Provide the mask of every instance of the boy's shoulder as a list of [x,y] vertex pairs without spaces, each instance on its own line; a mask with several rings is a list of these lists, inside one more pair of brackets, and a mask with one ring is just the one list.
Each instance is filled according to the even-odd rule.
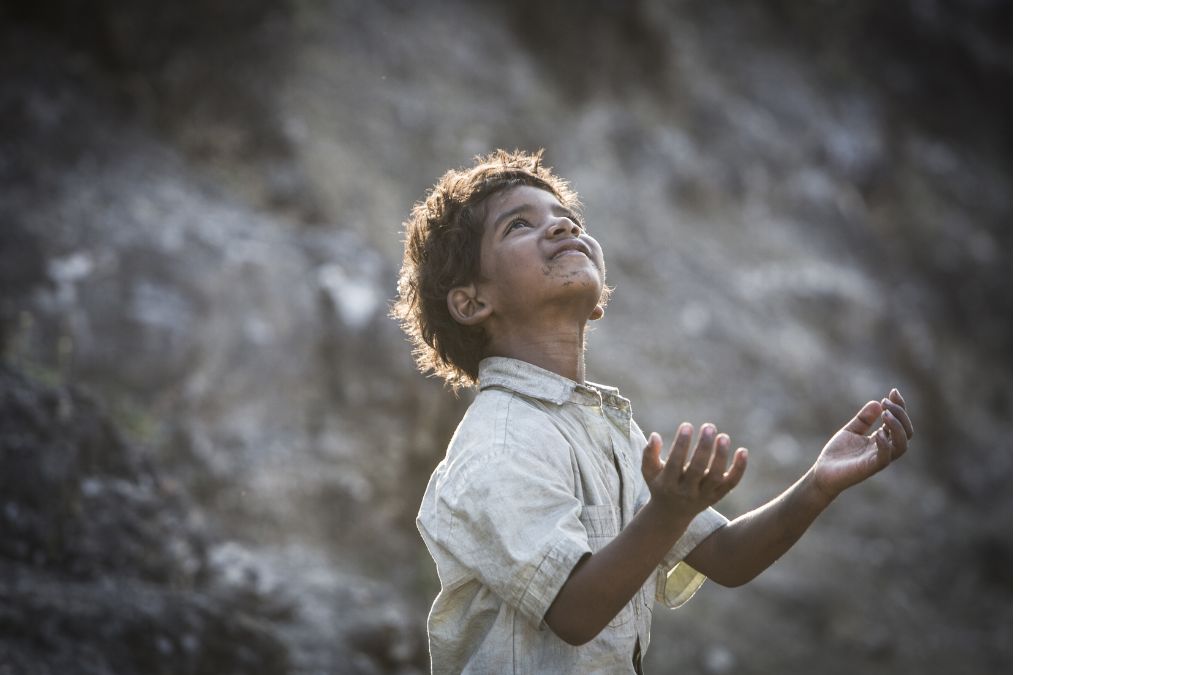
[[514,474],[535,474],[545,479],[555,476],[570,478],[574,472],[573,450],[570,442],[550,413],[517,393],[501,389],[489,389],[480,392],[468,408],[450,441],[444,458],[430,477],[425,501],[435,498],[460,506],[494,490],[514,490]]
[[480,391],[469,406],[454,433],[447,450],[446,458],[448,462],[468,463],[485,462],[499,456],[511,456],[528,452],[541,454],[559,447],[566,449],[569,444],[552,409],[541,402],[513,391],[501,388],[489,388]]
[[479,390],[465,412],[459,424],[452,443],[463,433],[476,430],[484,430],[486,438],[494,438],[497,433],[503,433],[508,426],[514,422],[524,425],[553,426],[553,412],[540,402],[517,391],[500,387],[489,387]]

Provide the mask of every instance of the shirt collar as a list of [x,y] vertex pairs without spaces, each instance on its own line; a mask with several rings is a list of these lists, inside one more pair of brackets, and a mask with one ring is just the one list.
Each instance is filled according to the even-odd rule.
[[600,404],[610,406],[627,414],[631,412],[630,402],[621,396],[617,388],[590,382],[580,383],[521,360],[504,357],[487,357],[479,363],[479,388],[499,387],[533,398],[560,405],[569,401],[593,405]]

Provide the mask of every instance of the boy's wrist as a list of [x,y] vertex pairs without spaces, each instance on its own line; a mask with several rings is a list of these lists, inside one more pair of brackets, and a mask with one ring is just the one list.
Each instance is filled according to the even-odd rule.
[[656,527],[661,528],[666,531],[684,531],[697,516],[700,512],[692,512],[687,509],[681,509],[673,506],[660,499],[655,499],[653,495],[642,510],[648,520],[652,521]]
[[840,493],[821,486],[817,479],[814,466],[800,479],[797,492],[807,502],[814,508],[822,510],[830,505]]

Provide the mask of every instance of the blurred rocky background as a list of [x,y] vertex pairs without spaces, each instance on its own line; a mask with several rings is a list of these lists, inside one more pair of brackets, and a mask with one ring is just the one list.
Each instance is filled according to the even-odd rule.
[[455,397],[414,370],[402,330],[386,317],[401,254],[399,230],[409,208],[441,173],[493,148],[546,148],[546,161],[575,184],[608,257],[614,300],[590,337],[589,378],[622,387],[644,429],[670,433],[679,421],[713,421],[752,451],[747,479],[719,507],[731,517],[757,506],[801,475],[829,435],[867,401],[898,385],[908,400],[919,433],[909,456],[835,503],[794,550],[751,585],[730,591],[711,584],[683,609],[657,612],[647,671],[661,673],[1000,673],[1012,670],[1011,5],[987,0],[879,2],[495,2],[47,0],[0,7],[0,673],[404,673],[428,670],[423,624],[437,579],[412,522],[424,486],[470,396]]

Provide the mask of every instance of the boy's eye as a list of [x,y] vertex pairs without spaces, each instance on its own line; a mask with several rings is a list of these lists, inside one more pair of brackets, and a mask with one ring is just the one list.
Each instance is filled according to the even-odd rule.
[[510,223],[510,225],[506,228],[505,235],[512,231],[520,227],[532,227],[529,223],[523,219],[516,219]]

